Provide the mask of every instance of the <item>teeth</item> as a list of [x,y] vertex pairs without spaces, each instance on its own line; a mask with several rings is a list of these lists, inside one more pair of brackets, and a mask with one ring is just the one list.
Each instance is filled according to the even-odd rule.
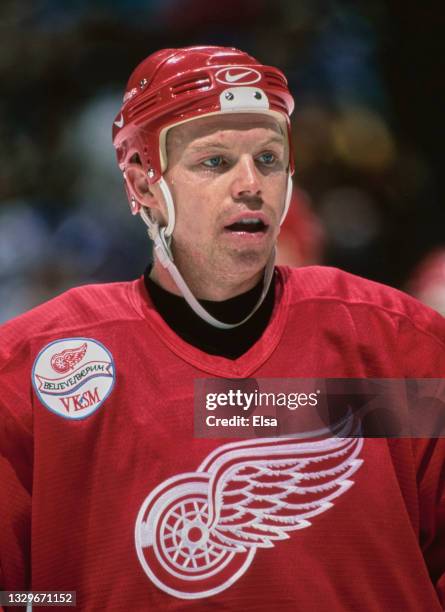
[[248,219],[242,219],[236,223],[249,224],[262,223],[260,219],[250,218]]

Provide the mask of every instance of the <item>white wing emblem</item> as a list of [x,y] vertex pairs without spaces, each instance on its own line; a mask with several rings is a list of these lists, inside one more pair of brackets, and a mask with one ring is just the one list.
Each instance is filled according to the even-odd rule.
[[309,527],[312,518],[331,508],[334,500],[348,490],[354,482],[349,479],[363,462],[358,457],[363,444],[362,438],[339,438],[335,437],[311,442],[291,439],[259,439],[224,445],[212,452],[195,472],[180,474],[165,481],[155,488],[143,503],[136,521],[135,538],[138,557],[145,572],[155,585],[170,595],[184,599],[195,599],[212,596],[230,587],[243,575],[252,562],[257,549],[273,547],[277,541],[289,538],[289,532]]

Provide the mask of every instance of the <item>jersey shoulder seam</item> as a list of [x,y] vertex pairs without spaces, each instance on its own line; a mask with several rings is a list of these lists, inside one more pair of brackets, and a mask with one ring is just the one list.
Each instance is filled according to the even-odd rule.
[[[86,330],[92,327],[97,329],[102,327],[105,325],[132,321],[139,322],[139,318],[135,318],[123,319],[124,318],[109,319],[109,320],[96,323],[89,323],[88,325],[76,326],[67,328],[66,331],[72,334],[80,329],[83,330],[83,335],[88,336],[88,332]],[[40,337],[44,338],[44,337],[54,333],[62,335],[66,329],[61,327],[60,330],[48,330],[44,332],[39,332],[19,342],[11,353],[11,358],[13,358],[27,345],[34,341],[38,341]],[[6,361],[2,366],[0,363],[0,373],[8,363]]]
[[439,338],[428,330],[422,328],[418,323],[414,322],[408,314],[404,312],[386,307],[380,304],[363,300],[358,301],[346,299],[334,296],[308,296],[308,297],[296,300],[295,302],[291,302],[290,307],[295,306],[303,302],[318,301],[330,301],[345,305],[345,306],[358,307],[363,306],[384,312],[390,315],[403,318],[409,322],[418,332],[430,337],[444,348],[445,348],[445,343]]

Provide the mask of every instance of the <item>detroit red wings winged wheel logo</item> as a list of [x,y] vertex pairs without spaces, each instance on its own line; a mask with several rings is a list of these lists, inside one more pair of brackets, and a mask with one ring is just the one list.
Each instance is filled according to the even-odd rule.
[[51,366],[57,373],[64,374],[71,370],[82,360],[86,353],[87,349],[87,343],[85,343],[80,346],[75,348],[69,348],[53,355],[51,359]]
[[363,442],[362,438],[330,438],[310,442],[291,439],[258,439],[223,445],[211,453],[198,468],[196,472],[184,473],[168,479],[155,488],[143,503],[136,520],[135,539],[138,558],[146,574],[157,587],[176,598],[195,599],[212,596],[230,587],[239,580],[253,562],[258,548],[272,548],[282,540],[299,536],[293,532],[311,526],[311,519],[331,508],[335,499],[347,491],[353,484],[350,478],[363,462],[358,458]]

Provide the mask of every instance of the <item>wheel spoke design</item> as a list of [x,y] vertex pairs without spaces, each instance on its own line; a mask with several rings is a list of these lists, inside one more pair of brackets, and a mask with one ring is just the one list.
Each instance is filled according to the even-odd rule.
[[212,541],[207,527],[208,513],[208,504],[206,499],[197,497],[186,501],[181,500],[172,506],[166,514],[162,522],[160,535],[162,553],[165,555],[166,561],[178,570],[191,572],[206,571],[217,565],[226,556],[226,551]]

